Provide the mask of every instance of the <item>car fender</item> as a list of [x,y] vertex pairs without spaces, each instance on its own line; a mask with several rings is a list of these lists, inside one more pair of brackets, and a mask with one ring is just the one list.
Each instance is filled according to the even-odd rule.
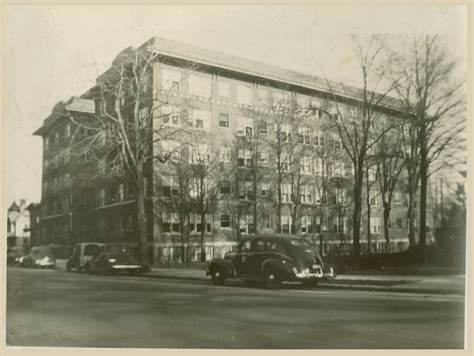
[[227,277],[231,277],[235,276],[235,270],[234,266],[232,262],[228,260],[220,258],[216,258],[211,261],[208,266],[206,273],[207,276],[210,275],[215,268],[218,268],[222,270],[225,270],[227,274]]
[[262,274],[266,269],[273,269],[273,270],[282,274],[282,276],[285,276],[292,273],[292,269],[293,265],[289,262],[285,260],[283,260],[272,258],[268,258],[262,263],[261,270]]

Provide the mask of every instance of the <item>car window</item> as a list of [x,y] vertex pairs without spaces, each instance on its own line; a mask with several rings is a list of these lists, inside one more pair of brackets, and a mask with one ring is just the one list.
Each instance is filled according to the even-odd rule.
[[96,256],[98,255],[100,250],[99,246],[94,244],[89,244],[91,245],[87,245],[84,249],[84,255],[91,256]]
[[252,243],[251,250],[257,252],[263,251],[265,250],[265,246],[264,241],[259,239],[255,239]]
[[286,254],[287,252],[285,248],[279,243],[275,241],[267,241],[267,244],[266,249],[270,251],[279,253]]
[[251,243],[251,241],[249,240],[243,240],[239,248],[239,252],[243,252],[250,251]]

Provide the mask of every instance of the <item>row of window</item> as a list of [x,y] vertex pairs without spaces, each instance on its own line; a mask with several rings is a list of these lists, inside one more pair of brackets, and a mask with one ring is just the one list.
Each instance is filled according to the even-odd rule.
[[106,189],[102,188],[97,191],[96,200],[96,206],[101,207],[106,205],[124,202],[129,198],[133,196],[132,185],[127,182],[123,182],[116,185],[112,185]]
[[49,216],[63,214],[68,213],[70,210],[70,200],[69,198],[65,198],[63,199],[58,199],[50,201],[47,202],[42,205],[43,215],[44,216]]
[[61,140],[70,138],[71,134],[70,124],[68,123],[61,128],[61,131],[57,131],[49,136],[44,137],[44,150],[47,151],[51,148],[59,144]]
[[48,171],[49,169],[53,169],[58,167],[61,165],[66,164],[70,162],[70,148],[63,150],[49,159],[45,158],[43,162],[43,168],[44,172]]
[[47,193],[53,193],[63,189],[71,187],[71,183],[70,174],[68,173],[63,174],[63,175],[45,180],[42,185],[43,193],[44,196]]
[[[281,233],[297,233],[306,234],[327,232],[330,227],[330,232],[339,233],[349,233],[348,221],[347,217],[334,216],[330,218],[325,216],[313,216],[307,215],[299,217],[299,231],[294,231],[292,215],[281,215]],[[181,233],[181,225],[178,213],[166,212],[162,214],[162,224],[164,233],[174,232]],[[241,215],[239,221],[239,231],[244,234],[249,234],[254,232],[253,215]],[[199,214],[190,214],[189,223],[190,232],[202,232],[201,218]],[[381,217],[370,217],[370,228],[372,234],[381,234],[383,230]],[[221,214],[219,222],[222,229],[232,229],[234,216],[227,214]],[[403,229],[403,223],[402,218],[398,217],[394,219],[389,219],[388,224],[389,229]],[[271,229],[270,215],[262,215],[258,220],[261,229]],[[206,216],[206,233],[212,233],[213,221],[213,215],[210,214]]]

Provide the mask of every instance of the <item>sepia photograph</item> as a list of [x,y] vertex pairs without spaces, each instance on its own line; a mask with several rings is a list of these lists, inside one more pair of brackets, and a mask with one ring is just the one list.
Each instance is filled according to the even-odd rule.
[[2,169],[3,247],[3,350],[8,352],[63,348],[91,349],[284,350],[467,350],[469,338],[467,287],[472,287],[467,234],[468,133],[471,61],[470,2],[457,3],[385,4],[291,4],[202,6],[139,5],[59,5],[2,4]]

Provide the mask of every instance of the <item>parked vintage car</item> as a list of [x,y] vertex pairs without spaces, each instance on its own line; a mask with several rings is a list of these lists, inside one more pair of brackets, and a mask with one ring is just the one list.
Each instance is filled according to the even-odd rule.
[[307,241],[297,236],[289,235],[267,234],[244,238],[239,245],[236,252],[227,253],[224,258],[215,258],[209,264],[205,275],[210,276],[214,285],[223,285],[226,279],[235,278],[243,279],[247,281],[261,281],[268,288],[278,288],[283,281],[299,281],[310,286],[316,286],[320,280],[334,278],[334,273],[333,269],[325,265],[317,250]]
[[27,253],[27,248],[20,246],[16,246],[11,249],[11,250],[7,252],[7,265],[17,265],[21,263],[22,257],[26,255]]
[[50,247],[46,246],[38,246],[36,247],[32,247],[28,255],[20,257],[20,263],[22,267],[33,268],[55,268],[56,260]]
[[134,256],[126,245],[118,244],[105,244],[100,246],[100,250],[98,254],[84,264],[84,270],[87,272],[97,272],[106,274],[111,273],[115,273],[123,271],[132,274],[140,273],[142,271],[142,267],[137,262]]
[[84,242],[75,245],[72,255],[67,261],[66,266],[67,271],[71,272],[73,269],[79,272],[86,270],[91,270],[91,264],[93,259],[98,257],[105,244],[94,242]]

